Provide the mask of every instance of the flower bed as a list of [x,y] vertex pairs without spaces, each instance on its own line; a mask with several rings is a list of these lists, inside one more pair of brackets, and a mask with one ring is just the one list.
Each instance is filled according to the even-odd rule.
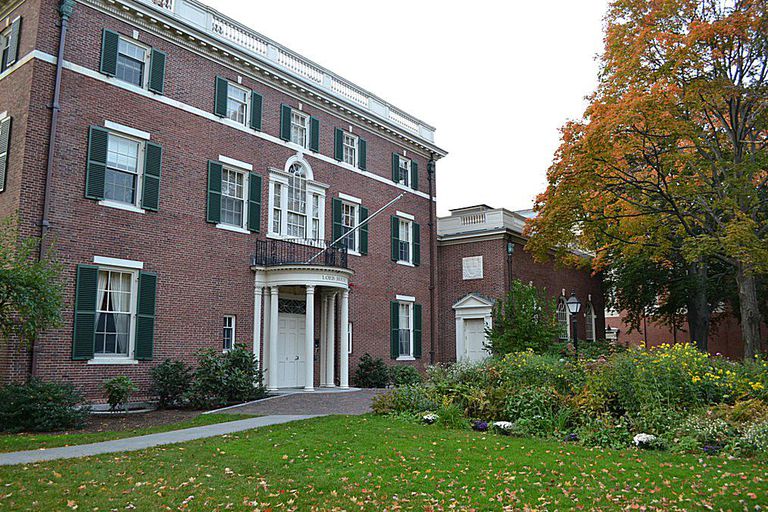
[[620,352],[592,361],[567,359],[556,356],[520,352],[476,364],[461,363],[431,368],[425,383],[394,389],[374,401],[374,411],[380,414],[414,415],[424,423],[471,427],[477,430],[529,437],[549,437],[596,446],[617,448],[632,447],[716,454],[766,455],[768,450],[768,362],[760,359],[745,364],[706,355],[687,343]]

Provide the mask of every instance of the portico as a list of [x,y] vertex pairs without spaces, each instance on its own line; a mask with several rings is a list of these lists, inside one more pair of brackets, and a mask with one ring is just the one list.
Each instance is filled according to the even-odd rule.
[[[315,389],[315,362],[319,361],[319,386],[335,388],[337,380],[336,363],[338,356],[338,386],[344,389],[349,387],[348,351],[347,346],[349,318],[349,279],[353,272],[349,269],[331,266],[299,264],[254,265],[254,315],[253,350],[255,354],[261,353],[260,361],[265,374],[268,389],[273,391],[278,389],[303,387],[307,392]],[[319,304],[319,315],[315,314]]]

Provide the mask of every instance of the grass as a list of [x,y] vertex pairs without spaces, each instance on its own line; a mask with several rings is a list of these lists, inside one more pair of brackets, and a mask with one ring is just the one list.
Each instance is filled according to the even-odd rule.
[[244,419],[254,417],[247,415],[225,414],[206,414],[178,422],[141,428],[113,431],[54,434],[6,434],[0,435],[0,453],[5,452],[42,449],[91,443],[170,431]]
[[374,510],[484,510],[553,509],[618,510],[643,506],[666,510],[727,509],[754,510],[757,504],[765,505],[768,494],[768,469],[759,462],[673,455],[653,452],[592,450],[576,445],[422,426],[399,419],[366,416],[358,417],[326,417],[132,453],[0,468],[0,510],[207,510]]

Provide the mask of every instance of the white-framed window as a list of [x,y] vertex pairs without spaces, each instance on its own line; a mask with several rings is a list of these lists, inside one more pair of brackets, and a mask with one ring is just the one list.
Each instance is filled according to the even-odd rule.
[[291,142],[295,143],[305,148],[308,147],[309,137],[309,123],[310,119],[309,115],[297,110],[291,110]]
[[324,217],[325,189],[312,182],[305,166],[299,162],[295,162],[289,166],[287,173],[273,170],[270,177],[270,204],[269,235],[284,238],[318,241],[324,239]]
[[570,314],[564,296],[561,296],[558,300],[556,314],[558,324],[560,329],[559,334],[559,340],[570,340]]
[[147,81],[147,71],[150,54],[149,48],[121,36],[118,40],[118,50],[115,77],[120,80],[133,85],[144,88]]
[[94,358],[131,358],[133,355],[138,282],[138,271],[120,268],[100,267],[98,272]]
[[586,305],[584,314],[585,316],[585,339],[588,341],[596,341],[596,333],[595,324],[596,316],[594,308],[590,300]]
[[342,231],[344,235],[354,231],[351,235],[347,236],[343,239],[343,243],[349,251],[355,252],[359,250],[359,230],[355,230],[359,220],[359,207],[357,204],[346,202],[342,202],[342,214],[341,219]]
[[10,50],[10,38],[12,27],[10,26],[5,30],[0,33],[0,72],[4,71],[7,67],[7,63],[9,58]]
[[108,133],[107,161],[104,186],[104,200],[135,206],[138,206],[142,182],[141,177],[143,170],[144,141],[116,133]]
[[399,218],[398,248],[398,261],[405,263],[412,263],[413,249],[412,237],[413,227],[411,220]]
[[223,224],[240,228],[245,228],[246,218],[246,209],[245,192],[247,184],[247,174],[230,168],[225,167],[222,171],[220,224]]
[[399,158],[399,169],[398,182],[406,186],[410,186],[411,170],[411,160],[410,160],[401,156]]
[[398,313],[398,350],[399,358],[413,358],[413,302],[399,302]]
[[353,166],[358,166],[358,137],[344,131],[343,138],[343,161]]
[[246,125],[248,120],[249,100],[250,96],[249,91],[244,88],[230,82],[229,81],[227,91],[227,118],[240,124]]
[[223,350],[226,351],[233,350],[235,342],[236,317],[233,315],[227,315],[223,317]]

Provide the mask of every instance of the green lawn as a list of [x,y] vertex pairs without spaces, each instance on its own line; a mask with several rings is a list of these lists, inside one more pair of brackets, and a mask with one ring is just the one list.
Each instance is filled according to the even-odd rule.
[[574,445],[422,426],[395,419],[367,416],[320,418],[226,436],[121,455],[111,455],[79,460],[0,468],[0,509],[9,510],[138,510],[372,510],[483,510],[554,509],[617,510],[645,505],[662,510],[728,509],[751,510],[768,502],[768,468],[758,462],[670,455],[666,453],[591,450]]
[[209,414],[199,416],[179,422],[149,427],[115,431],[56,434],[0,434],[0,452],[7,452],[57,447],[91,443],[162,432],[250,418],[254,416],[229,414]]

